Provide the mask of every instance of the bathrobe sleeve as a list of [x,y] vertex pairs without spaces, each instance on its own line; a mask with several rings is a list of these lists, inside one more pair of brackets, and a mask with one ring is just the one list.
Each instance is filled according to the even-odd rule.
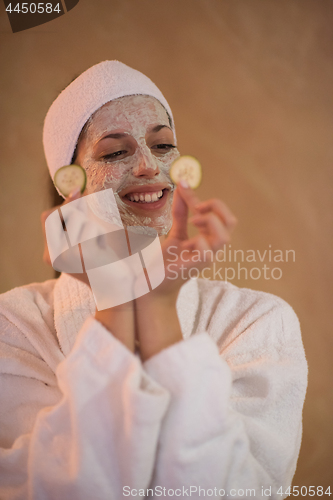
[[228,322],[227,317],[222,314],[217,318],[212,315],[209,322],[210,334],[200,330],[185,340],[167,348],[148,360],[144,364],[146,371],[171,393],[171,402],[161,430],[156,469],[151,486],[157,497],[164,487],[173,489],[179,498],[190,496],[195,499],[214,494],[214,498],[231,497],[235,498],[254,497],[280,499],[288,495],[282,494],[290,484],[294,474],[300,447],[302,427],[302,412],[307,382],[307,368],[298,319],[291,307],[281,299],[274,301],[267,299],[251,306],[238,321],[234,319],[229,333],[224,331],[223,322]]
[[[1,500],[64,500],[119,499],[123,497],[123,487],[146,488],[151,480],[161,420],[167,408],[169,400],[168,391],[153,380],[145,373],[137,356],[133,354],[97,321],[90,317],[85,322],[68,357],[58,364],[55,375],[32,347],[24,347],[24,336],[14,324],[2,317],[0,323],[2,330],[0,377],[1,407],[0,494]],[[13,442],[13,429],[20,430]]]

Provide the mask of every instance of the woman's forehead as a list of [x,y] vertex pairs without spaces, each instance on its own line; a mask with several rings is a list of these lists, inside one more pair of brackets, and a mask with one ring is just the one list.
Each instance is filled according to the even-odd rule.
[[89,127],[89,132],[95,136],[100,135],[109,130],[122,129],[129,132],[138,133],[142,132],[151,126],[161,124],[169,126],[168,116],[165,109],[159,101],[153,97],[142,95],[135,95],[131,96],[127,96],[108,102],[96,111],[90,120]]

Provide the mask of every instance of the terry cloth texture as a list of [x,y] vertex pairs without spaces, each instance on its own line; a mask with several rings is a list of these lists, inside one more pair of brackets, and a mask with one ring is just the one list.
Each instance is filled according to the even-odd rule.
[[85,123],[95,111],[108,102],[117,98],[130,95],[147,95],[157,98],[169,114],[172,121],[172,128],[176,139],[172,112],[168,103],[159,89],[149,78],[140,72],[116,60],[111,61],[105,61],[93,66],[84,72],[60,93],[49,109],[44,122],[43,141],[45,156],[52,179],[55,173],[60,167],[70,164],[77,142],[80,133]]
[[64,273],[59,279],[15,289],[0,296],[0,499],[5,500],[63,500],[119,499],[130,495],[131,488],[137,490],[136,496],[144,496],[147,488],[153,489],[146,496],[157,500],[161,495],[161,488],[173,489],[178,498],[202,499],[203,491],[226,490],[218,496],[235,496],[231,489],[256,490],[255,498],[267,498],[267,490],[271,489],[270,499],[280,500],[286,496],[276,492],[281,487],[286,491],[294,475],[301,442],[303,406],[307,383],[307,366],[297,317],[291,307],[281,299],[270,294],[239,288],[224,282],[192,279],[181,288],[177,303],[177,310],[184,339],[163,350],[143,363],[93,317],[95,306],[90,288]]

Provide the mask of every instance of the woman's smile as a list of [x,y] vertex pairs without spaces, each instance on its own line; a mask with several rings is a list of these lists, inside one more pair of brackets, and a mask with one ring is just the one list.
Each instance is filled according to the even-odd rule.
[[143,212],[152,210],[155,211],[162,209],[167,202],[170,195],[171,189],[170,185],[162,184],[152,184],[133,186],[130,187],[121,193],[119,195],[123,201],[135,210],[138,210]]

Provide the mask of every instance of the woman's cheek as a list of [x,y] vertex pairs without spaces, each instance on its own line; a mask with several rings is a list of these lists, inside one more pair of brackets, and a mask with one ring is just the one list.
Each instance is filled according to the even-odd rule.
[[101,163],[96,164],[95,162],[88,162],[82,167],[86,170],[87,178],[87,190],[88,194],[92,193],[97,192],[104,189],[112,188],[114,192],[118,190],[122,183],[128,169],[123,167],[117,162],[117,164]]
[[173,150],[164,156],[157,158],[157,162],[160,170],[167,178],[170,182],[172,182],[169,174],[170,170],[172,164],[174,160],[180,156],[180,155],[179,151],[177,149],[173,149]]

